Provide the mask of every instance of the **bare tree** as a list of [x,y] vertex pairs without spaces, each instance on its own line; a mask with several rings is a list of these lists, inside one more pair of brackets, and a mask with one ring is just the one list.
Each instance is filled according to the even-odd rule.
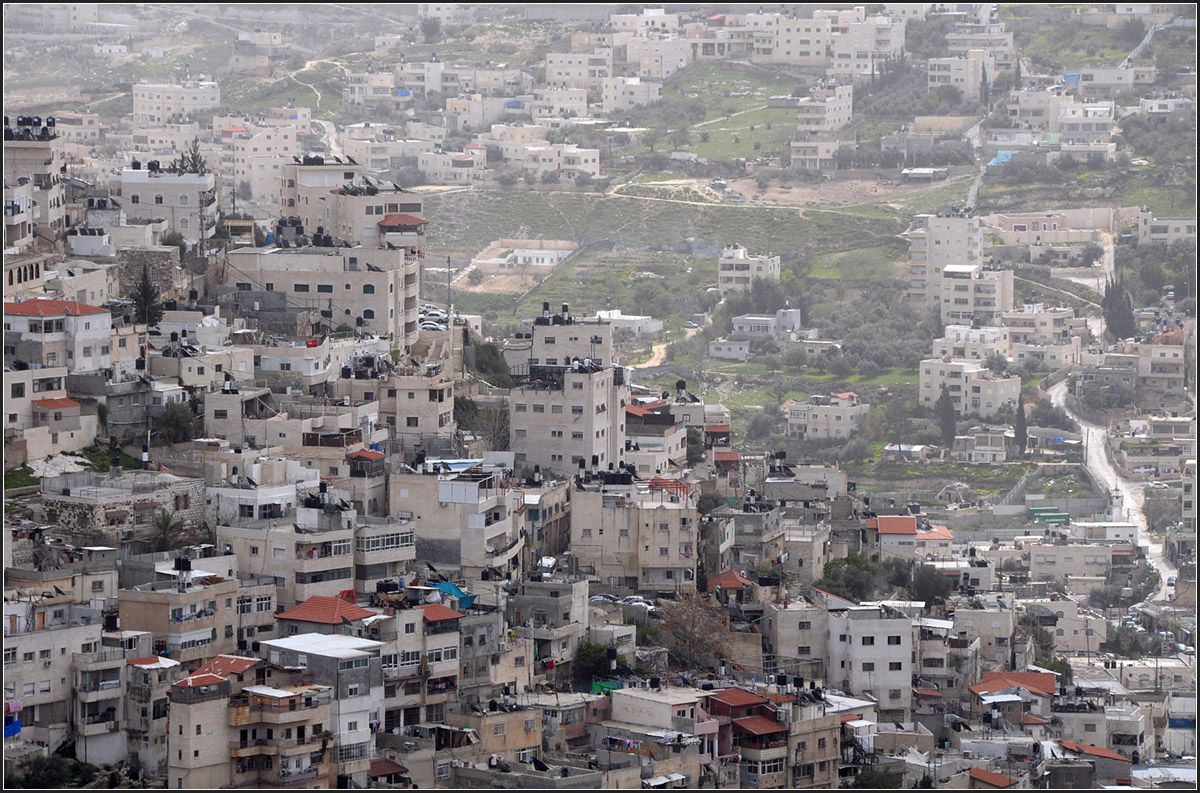
[[670,652],[672,663],[681,668],[690,669],[715,669],[720,658],[728,656],[728,617],[722,610],[710,603],[706,596],[695,593],[688,593],[675,602],[665,601],[662,606],[663,615],[661,633]]

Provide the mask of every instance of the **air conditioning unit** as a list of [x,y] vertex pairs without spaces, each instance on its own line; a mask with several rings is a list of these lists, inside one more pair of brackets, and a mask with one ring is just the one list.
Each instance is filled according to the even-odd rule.
[[46,668],[50,668],[52,665],[52,661],[48,660],[47,660],[43,662],[43,666]]

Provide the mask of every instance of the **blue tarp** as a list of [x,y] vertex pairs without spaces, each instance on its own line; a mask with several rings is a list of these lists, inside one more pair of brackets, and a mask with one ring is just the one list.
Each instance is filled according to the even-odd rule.
[[522,103],[520,100],[506,100],[506,107],[520,107]]
[[396,94],[397,97],[409,97],[412,95],[410,90],[402,89],[397,89]]
[[999,150],[996,154],[995,158],[987,164],[990,166],[995,166],[1005,164],[1011,162],[1013,154],[1013,150]]
[[478,595],[468,595],[452,583],[446,582],[433,584],[433,588],[437,589],[447,594],[452,595],[458,598],[460,606],[464,608],[470,608]]
[[20,734],[22,725],[19,717],[7,722],[4,724],[3,735],[3,739],[8,739],[16,736]]
[[1077,85],[1080,77],[1080,72],[1066,72],[1063,76],[1064,83],[1068,85]]

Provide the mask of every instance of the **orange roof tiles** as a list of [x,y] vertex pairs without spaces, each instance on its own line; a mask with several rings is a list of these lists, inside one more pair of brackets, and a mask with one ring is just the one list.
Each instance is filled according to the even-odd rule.
[[728,688],[717,692],[711,696],[716,700],[732,707],[739,707],[763,704],[767,702],[767,698],[759,694],[739,688]]
[[426,225],[427,221],[408,214],[399,213],[401,214],[390,214],[386,216],[378,222],[377,226],[413,226]]
[[1041,725],[1050,723],[1049,720],[1031,713],[1025,713],[1022,717],[1022,723],[1030,725]]
[[913,690],[916,695],[929,697],[942,698],[943,696],[940,692],[932,689],[914,688]]
[[12,315],[45,317],[46,316],[100,314],[108,313],[106,309],[75,301],[53,300],[38,300],[34,299],[18,303],[4,303],[4,313]]
[[789,731],[787,726],[764,716],[752,716],[733,720],[734,727],[743,731],[756,735],[764,735]]
[[706,433],[712,433],[716,434],[723,433],[730,433],[730,425],[707,425],[703,428]]
[[753,582],[743,576],[736,570],[730,569],[709,580],[709,592],[718,587],[724,589],[741,589],[753,585]]
[[841,399],[858,398],[859,395],[853,392],[845,392],[834,395]]
[[465,615],[440,604],[428,604],[416,607],[424,612],[425,620],[429,622],[435,622],[460,619],[464,617]]
[[630,404],[626,406],[626,412],[629,414],[641,417],[653,415],[653,411],[647,409],[639,406]]
[[343,618],[356,621],[376,614],[337,597],[314,596],[286,612],[276,615],[277,620],[292,620],[335,625],[342,624]]
[[1131,760],[1112,750],[1092,745],[1080,744],[1058,739],[1058,744],[1071,751],[1086,754],[1098,757],[1126,762],[1132,762]]
[[714,453],[714,460],[717,462],[736,462],[740,460],[740,454],[736,451],[718,451]]
[[919,531],[916,535],[916,540],[948,540],[952,541],[954,538],[953,532],[946,526],[932,525],[929,531]]
[[152,666],[156,664],[162,659],[157,655],[152,655],[147,657],[127,660],[127,665],[140,666]]
[[68,398],[52,398],[50,399],[34,400],[35,404],[48,409],[56,409],[72,407],[79,407],[80,403]]
[[1055,694],[1057,689],[1056,676],[1050,672],[983,672],[983,682],[1002,677],[1009,680],[1014,680],[1031,690],[1051,695]]
[[383,459],[385,455],[381,452],[369,450],[359,450],[348,455],[348,459],[376,460]]
[[973,768],[970,772],[970,778],[998,788],[1007,788],[1018,784],[1018,781],[1004,775],[978,768]]
[[241,674],[261,663],[261,659],[227,655],[218,655],[197,669],[194,674],[213,674],[225,677],[236,674]]
[[875,528],[879,534],[900,535],[916,535],[917,531],[915,516],[882,516],[867,520],[867,528]]

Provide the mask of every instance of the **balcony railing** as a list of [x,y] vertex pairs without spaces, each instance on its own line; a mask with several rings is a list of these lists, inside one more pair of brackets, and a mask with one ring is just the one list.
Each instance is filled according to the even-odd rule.
[[320,770],[319,766],[309,766],[308,768],[297,772],[289,772],[281,770],[277,780],[280,785],[293,785],[307,782],[316,779],[320,774]]
[[77,690],[83,692],[91,692],[112,689],[119,689],[121,685],[121,679],[114,679],[110,680],[86,681],[80,683]]

